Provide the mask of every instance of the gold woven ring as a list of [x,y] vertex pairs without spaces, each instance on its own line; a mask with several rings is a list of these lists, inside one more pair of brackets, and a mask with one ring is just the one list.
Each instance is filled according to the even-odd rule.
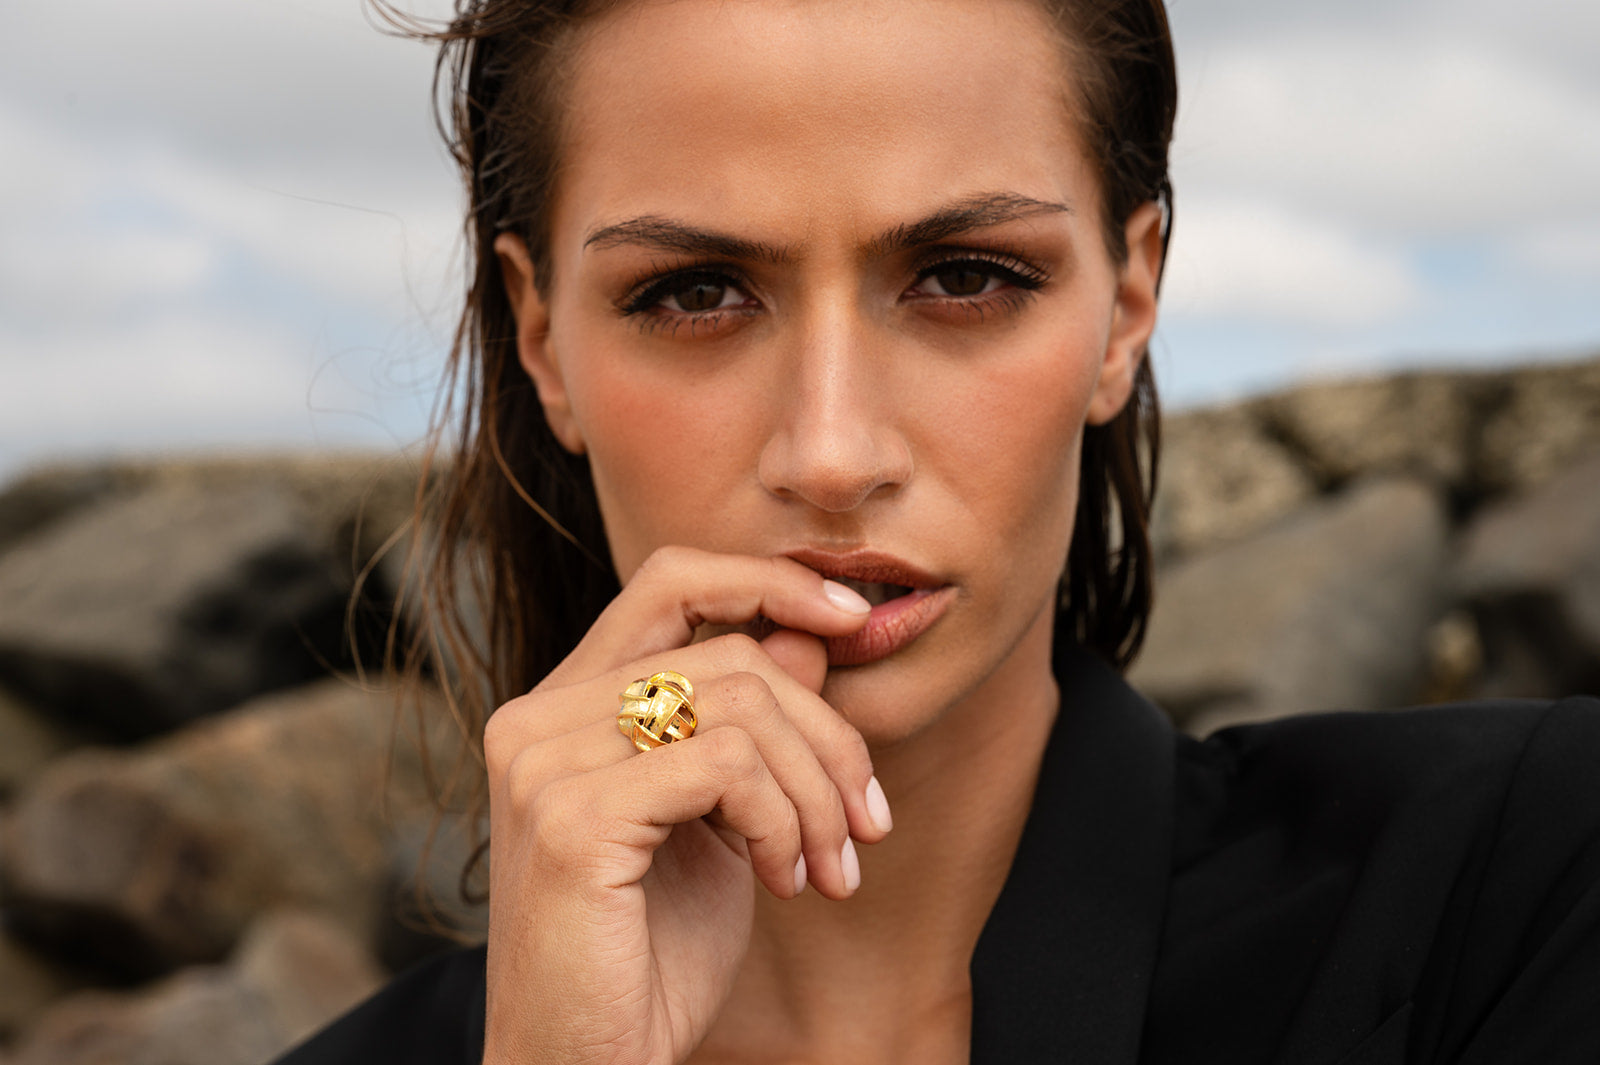
[[646,751],[691,736],[698,722],[693,707],[693,686],[687,678],[673,671],[664,671],[631,683],[620,695],[621,710],[617,718],[618,730],[633,742],[639,751]]

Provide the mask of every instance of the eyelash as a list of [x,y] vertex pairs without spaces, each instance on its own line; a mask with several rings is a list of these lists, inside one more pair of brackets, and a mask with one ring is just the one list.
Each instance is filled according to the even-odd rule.
[[746,316],[754,312],[754,308],[735,307],[698,312],[666,312],[656,310],[661,301],[699,281],[749,291],[749,284],[738,270],[727,264],[707,263],[686,267],[661,269],[634,285],[618,304],[619,311],[625,317],[636,318],[639,328],[646,333],[663,331],[672,336],[687,323],[692,331],[697,328],[715,329],[730,315]]
[[[692,331],[703,328],[714,332],[730,315],[749,316],[756,308],[726,308],[697,312],[658,311],[661,301],[699,281],[749,291],[749,284],[737,269],[728,264],[708,263],[661,270],[634,284],[617,306],[622,316],[637,319],[638,328],[647,333],[664,332],[674,336],[686,323]],[[918,265],[910,290],[940,272],[954,267],[975,265],[1011,286],[1008,291],[970,296],[921,295],[916,298],[947,303],[966,309],[981,321],[992,310],[1015,311],[1050,280],[1047,272],[1011,253],[972,249],[949,249]]]

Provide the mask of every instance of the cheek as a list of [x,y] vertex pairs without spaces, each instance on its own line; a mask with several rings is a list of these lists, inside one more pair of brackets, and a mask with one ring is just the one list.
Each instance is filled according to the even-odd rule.
[[1001,357],[987,358],[967,373],[961,387],[948,389],[928,425],[948,427],[939,434],[942,466],[949,471],[954,499],[999,540],[1054,555],[1060,548],[1062,563],[1075,504],[1082,429],[1104,351],[1104,332],[1079,324],[1072,328],[1053,328],[1043,337],[1019,338],[1015,348]]
[[705,515],[720,511],[733,495],[733,483],[739,479],[736,461],[747,450],[741,443],[748,432],[734,412],[748,416],[748,406],[708,382],[687,383],[682,375],[656,374],[638,359],[612,358],[590,346],[583,361],[568,376],[574,412],[585,439],[593,478],[615,564],[624,581],[655,548],[669,544],[707,545]]

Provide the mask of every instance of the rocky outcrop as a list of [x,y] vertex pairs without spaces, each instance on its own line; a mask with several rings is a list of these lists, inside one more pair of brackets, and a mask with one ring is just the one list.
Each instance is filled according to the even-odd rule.
[[[351,636],[367,648],[381,646],[392,590],[371,563],[404,528],[416,489],[416,474],[404,463],[366,457],[335,459],[245,459],[104,464],[82,469],[45,468],[0,491],[0,686],[50,709],[50,714],[119,741],[155,735],[268,690],[298,684],[352,663]],[[359,579],[365,595],[350,602]]]
[[290,496],[268,488],[242,488],[212,493],[189,487],[163,487],[81,512],[12,547],[0,560],[0,681],[76,722],[122,737],[149,736],[237,703],[254,693],[304,682],[324,672],[323,661],[338,654],[346,593],[316,542],[305,512]]
[[1426,633],[1436,617],[1445,568],[1447,522],[1436,490],[1413,478],[1385,477],[1364,482],[1238,541],[1172,565],[1161,574],[1146,649],[1129,674],[1129,681],[1196,730],[1302,710],[1372,709],[1408,701],[1424,681]]
[[274,1057],[362,999],[379,985],[383,975],[364,947],[338,923],[310,912],[270,912],[256,921],[228,965],[193,967],[137,993],[87,991],[65,999],[51,1009],[30,1033],[13,1060],[18,1065],[257,1065]]
[[81,739],[3,688],[0,688],[0,801],[4,801],[36,777],[52,759],[78,743]]
[[1528,493],[1485,509],[1467,528],[1454,577],[1454,592],[1472,613],[1483,636],[1486,674],[1479,689],[1485,694],[1554,696],[1574,691],[1600,691],[1600,452],[1598,448],[1589,458]]
[[4,870],[12,919],[36,939],[140,977],[224,956],[256,914],[284,905],[319,910],[371,942],[390,883],[392,827],[430,821],[431,807],[415,751],[402,743],[390,754],[397,707],[392,696],[368,694],[335,679],[289,693],[265,697],[163,740],[129,752],[87,748],[59,759],[18,800],[6,821]]

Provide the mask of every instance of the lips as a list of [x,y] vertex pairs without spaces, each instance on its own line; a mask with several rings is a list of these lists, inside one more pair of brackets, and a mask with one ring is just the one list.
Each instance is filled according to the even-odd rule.
[[865,626],[848,636],[826,639],[829,667],[863,665],[884,659],[908,646],[940,618],[954,598],[955,589],[932,574],[894,556],[872,551],[859,551],[842,554],[802,549],[787,554],[825,577],[843,584],[862,594],[873,607]]

